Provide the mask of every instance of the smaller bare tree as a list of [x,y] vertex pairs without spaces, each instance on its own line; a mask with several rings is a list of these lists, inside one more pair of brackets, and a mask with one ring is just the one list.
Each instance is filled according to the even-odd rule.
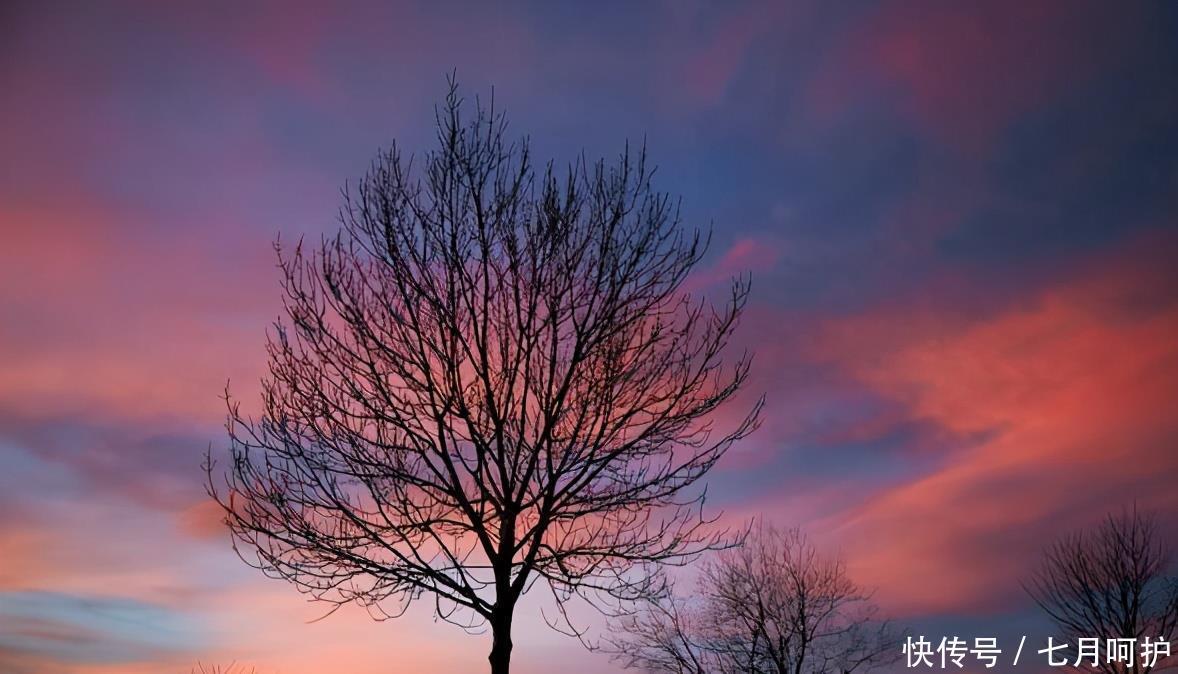
[[[1110,514],[1099,526],[1065,536],[1048,547],[1038,569],[1023,587],[1060,629],[1065,639],[1099,638],[1102,650],[1108,639],[1171,640],[1178,625],[1178,579],[1172,575],[1173,548],[1162,538],[1155,513],[1139,511],[1135,506],[1118,514]],[[1159,658],[1155,665],[1135,656],[1130,663],[1106,662],[1103,652],[1098,666],[1082,663],[1079,669],[1107,674],[1143,674],[1178,664],[1178,659],[1170,657]]]
[[213,665],[208,666],[199,663],[191,670],[191,674],[256,674],[256,670],[252,668],[247,669],[243,667],[238,667],[236,663],[232,663],[227,666]]
[[670,593],[644,611],[619,623],[608,647],[626,666],[653,673],[682,674],[818,674],[865,671],[894,660],[896,638],[889,622],[878,618],[878,611],[868,594],[849,579],[842,559],[823,557],[799,529],[781,530],[760,524],[741,548],[721,552],[717,559],[704,563],[693,597]]

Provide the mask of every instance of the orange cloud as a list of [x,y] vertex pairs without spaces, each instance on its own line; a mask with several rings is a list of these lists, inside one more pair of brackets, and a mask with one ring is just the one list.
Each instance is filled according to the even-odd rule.
[[1178,394],[1178,307],[1169,296],[1159,298],[1156,272],[1133,268],[1126,263],[1101,266],[1095,274],[1047,289],[1024,303],[979,319],[895,307],[829,323],[819,347],[821,357],[835,360],[854,378],[880,395],[903,404],[913,419],[930,422],[961,438],[975,438],[963,449],[945,454],[931,471],[880,494],[844,517],[838,535],[860,580],[880,588],[880,599],[904,612],[997,608],[1020,592],[1018,583],[1046,540],[1061,531],[1093,520],[1107,509],[1135,500],[1155,508],[1176,505],[1168,480],[1178,468],[1178,418],[1172,413]]

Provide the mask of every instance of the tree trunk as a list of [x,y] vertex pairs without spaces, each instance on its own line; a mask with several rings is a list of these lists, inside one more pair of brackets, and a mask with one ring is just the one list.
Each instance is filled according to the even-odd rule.
[[502,614],[493,616],[491,622],[493,641],[492,649],[488,658],[491,668],[491,674],[509,674],[511,653],[513,644],[511,639],[512,607],[503,608]]

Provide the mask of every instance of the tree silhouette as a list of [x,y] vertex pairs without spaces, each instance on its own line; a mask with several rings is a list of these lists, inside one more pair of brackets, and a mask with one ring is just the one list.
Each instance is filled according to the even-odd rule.
[[688,596],[670,593],[649,604],[648,610],[619,620],[609,648],[624,665],[654,674],[842,674],[864,671],[892,662],[898,652],[895,635],[888,621],[879,619],[869,594],[857,587],[847,576],[841,559],[822,557],[799,529],[780,530],[762,524],[742,547],[725,551],[703,565],[694,593]]
[[1130,663],[1108,662],[1104,654],[1107,639],[1172,639],[1178,622],[1178,578],[1170,575],[1173,550],[1159,533],[1156,514],[1139,511],[1135,506],[1119,514],[1111,514],[1098,526],[1063,537],[1047,547],[1039,567],[1024,588],[1069,640],[1099,637],[1101,657],[1098,667],[1091,667],[1089,662],[1082,663],[1082,668],[1107,674],[1141,674],[1178,664],[1173,658],[1160,658],[1155,666],[1141,660],[1138,646]]
[[748,279],[734,279],[727,301],[718,306],[685,293],[684,282],[703,254],[708,239],[681,230],[678,204],[652,187],[644,153],[623,153],[616,163],[576,161],[564,172],[534,170],[527,140],[507,141],[505,116],[476,102],[469,122],[453,82],[436,115],[438,148],[414,160],[394,147],[380,154],[355,190],[345,189],[340,231],[311,251],[300,241],[291,252],[277,244],[286,312],[267,339],[269,374],[262,380],[262,412],[249,418],[226,393],[231,459],[220,477],[209,460],[209,491],[221,506],[242,559],[322,601],[363,604],[378,618],[399,616],[414,599],[430,596],[437,616],[472,630],[489,625],[494,639],[489,658],[493,674],[509,672],[512,621],[518,600],[539,580],[550,589],[560,610],[548,623],[575,634],[565,603],[578,596],[604,611],[616,610],[657,590],[658,564],[680,564],[729,540],[702,512],[704,490],[697,484],[728,448],[755,428],[760,404],[720,426],[714,412],[737,393],[750,371],[748,354],[726,364],[723,354],[747,297]]
[[256,674],[256,670],[252,668],[246,669],[243,667],[239,667],[234,663],[224,667],[217,665],[204,666],[206,665],[199,663],[192,669],[190,674]]

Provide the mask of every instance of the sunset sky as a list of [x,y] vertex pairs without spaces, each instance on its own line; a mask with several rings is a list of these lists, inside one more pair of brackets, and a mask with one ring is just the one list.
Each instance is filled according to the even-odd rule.
[[[1133,502],[1159,511],[1171,537],[1178,531],[1178,2],[711,3],[691,1],[651,3],[325,3],[8,2],[0,12],[0,672],[17,674],[185,673],[194,662],[250,662],[264,674],[483,672],[489,640],[434,621],[425,604],[399,620],[377,623],[357,609],[311,623],[326,610],[240,563],[203,490],[202,455],[225,444],[223,389],[255,405],[266,329],[281,309],[272,241],[333,230],[340,189],[394,139],[408,151],[430,148],[434,109],[453,69],[467,95],[494,96],[540,158],[610,157],[645,138],[660,188],[682,196],[686,224],[715,227],[712,250],[691,283],[704,289],[751,270],[754,292],[738,340],[757,355],[749,395],[766,394],[764,427],[731,450],[710,477],[710,503],[734,523],[755,516],[808,530],[897,621],[927,635],[1000,636],[1050,632],[1018,585],[1047,541]],[[528,597],[517,620],[514,663],[524,674],[620,672],[609,660],[542,626],[540,597]]]

